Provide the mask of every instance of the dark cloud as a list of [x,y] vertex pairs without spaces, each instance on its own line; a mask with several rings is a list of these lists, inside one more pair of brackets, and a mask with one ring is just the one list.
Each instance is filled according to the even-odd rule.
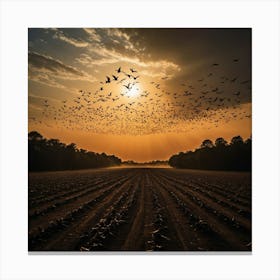
[[85,74],[82,72],[71,66],[66,65],[60,61],[56,60],[51,57],[40,54],[34,52],[30,52],[29,51],[28,56],[29,65],[35,68],[40,69],[44,69],[51,72],[60,74],[63,73],[83,77]]
[[[157,60],[165,58],[179,66],[181,71],[175,74],[172,79],[167,82],[169,88],[175,91],[189,90],[188,86],[192,86],[192,91],[194,95],[199,96],[203,92],[210,91],[205,97],[210,96],[213,89],[218,88],[221,93],[221,98],[230,98],[234,100],[232,97],[235,92],[241,91],[240,101],[243,103],[251,102],[251,88],[250,84],[242,84],[242,81],[251,80],[251,28],[142,28],[140,29],[123,29],[122,31],[128,33],[132,42],[134,45],[145,46],[145,54],[149,54],[150,59]],[[182,83],[186,84],[185,88],[180,86]],[[215,62],[218,66],[212,67]],[[238,58],[238,62],[233,61]],[[206,83],[207,87],[203,87]]]
[[[130,36],[132,42],[145,47],[145,53],[149,55],[151,59],[156,60],[164,58],[170,60],[180,66],[181,70],[179,75],[176,75],[178,81],[187,80],[185,81],[200,79],[213,71],[213,67],[210,66],[214,63],[218,63],[219,67],[214,69],[217,75],[233,77],[238,74],[240,79],[251,79],[251,28],[143,28],[141,29],[124,29]],[[238,63],[232,63],[235,58],[239,59]],[[217,80],[216,83],[221,82]]]
[[213,58],[218,58],[223,59],[229,56],[235,55],[239,55],[245,58],[250,57],[251,49],[251,28],[142,28],[140,29],[124,29],[130,36],[131,40],[145,46],[148,53],[155,57],[171,56],[176,60],[183,62],[181,63]]

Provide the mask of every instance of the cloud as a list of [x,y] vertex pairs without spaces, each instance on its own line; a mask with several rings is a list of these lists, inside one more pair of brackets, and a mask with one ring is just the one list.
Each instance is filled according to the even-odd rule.
[[95,29],[89,28],[84,28],[83,30],[86,32],[89,37],[89,40],[92,41],[101,42],[101,37],[97,32]]
[[[151,60],[148,56],[140,58],[140,54],[144,49],[140,47],[139,42],[133,42],[132,34],[127,33],[125,29],[111,28],[84,28],[83,40],[72,37],[66,36],[62,29],[51,29],[55,32],[54,37],[79,48],[84,47],[85,51],[79,54],[79,56],[74,60],[81,65],[90,68],[97,66],[104,66],[110,64],[126,63],[138,68],[142,73],[144,75],[152,77],[159,77],[167,74],[171,77],[181,70],[180,66],[173,62],[165,59]],[[72,70],[68,69],[66,71],[68,72]]]
[[83,53],[75,60],[84,66],[88,67],[99,66],[103,66],[109,64],[116,64],[127,63],[133,66],[138,68],[144,76],[145,75],[155,77],[161,77],[164,75],[169,75],[170,77],[181,70],[180,66],[173,62],[164,59],[160,60],[142,60],[135,56],[131,56],[125,55],[114,50],[110,50],[106,48],[102,47],[97,47],[90,50],[90,53]]
[[65,64],[59,60],[53,58],[49,56],[44,55],[34,52],[29,52],[28,55],[30,75],[35,74],[33,73],[39,72],[42,79],[46,79],[50,76],[53,76],[55,79],[59,78],[63,79],[82,80],[88,80],[93,81],[93,78],[88,74],[83,71],[79,70],[72,66]]
[[119,44],[123,46],[126,50],[130,50],[135,52],[139,51],[138,50],[134,44],[133,44],[129,35],[125,32],[119,29],[105,29],[106,34],[108,38],[110,38],[111,41],[117,44]]
[[28,79],[47,86],[65,90],[65,91],[73,93],[77,90],[68,86],[67,88],[62,81],[69,80],[82,80],[87,81],[94,82],[96,79],[85,72],[79,70],[74,67],[65,64],[59,60],[53,58],[49,56],[44,55],[34,52],[29,52],[28,55],[29,64],[28,65],[29,70],[28,73]]
[[29,52],[28,54],[29,64],[35,68],[40,69],[44,69],[50,72],[56,73],[61,75],[68,74],[76,76],[85,76],[82,72],[71,66],[65,65],[64,63],[49,56],[44,55],[34,52]]
[[29,68],[28,79],[32,81],[33,81],[46,85],[50,87],[53,87],[62,89],[66,89],[65,86],[55,80],[52,76],[47,74],[48,73],[43,73],[39,71],[30,70],[30,66]]
[[54,29],[55,33],[53,36],[54,39],[58,39],[65,42],[78,48],[82,48],[87,47],[89,43],[85,41],[79,39],[79,40],[75,38],[67,36],[62,31],[58,29]]
[[139,42],[133,42],[133,37],[136,34],[129,34],[123,29],[114,28],[100,29],[93,29],[85,28],[84,30],[88,35],[88,39],[95,42],[84,49],[86,51],[82,53],[74,60],[82,65],[89,68],[96,66],[105,66],[111,64],[115,64],[126,63],[131,65],[131,67],[137,67],[139,71],[141,71],[143,75],[154,77],[159,77],[164,75],[168,75],[171,77],[181,70],[180,66],[177,64],[164,58],[164,59],[153,60],[147,55],[139,55],[145,50],[140,47]]
[[71,36],[67,34],[61,29],[55,28],[49,29],[54,32],[53,39],[57,39],[67,43],[75,47],[80,48],[84,48],[88,47],[92,44],[97,44],[97,46],[105,46],[109,47],[114,45],[130,51],[137,52],[138,50],[131,40],[130,36],[125,32],[119,29],[115,28],[107,28],[103,29],[99,28],[96,29],[92,28],[84,28],[83,30],[86,36],[86,37],[82,39]]

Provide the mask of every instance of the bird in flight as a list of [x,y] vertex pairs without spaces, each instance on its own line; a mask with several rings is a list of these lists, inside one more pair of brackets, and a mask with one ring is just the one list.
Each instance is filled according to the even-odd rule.
[[132,84],[128,83],[128,85],[122,85],[125,87],[129,90],[131,89],[130,85]]
[[110,83],[111,81],[110,77],[106,76],[107,80],[106,79],[106,83]]
[[137,71],[131,68],[130,67],[130,71],[133,73],[137,72]]

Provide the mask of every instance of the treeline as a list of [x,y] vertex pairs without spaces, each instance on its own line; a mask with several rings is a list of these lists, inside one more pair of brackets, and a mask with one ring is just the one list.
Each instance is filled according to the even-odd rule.
[[57,139],[45,139],[39,132],[33,131],[28,133],[28,165],[29,171],[43,171],[66,170],[93,168],[106,167],[120,165],[122,160],[113,155],[107,155],[104,153],[100,154],[93,152],[87,151],[83,149],[78,149],[74,143],[67,145],[61,142]]
[[143,162],[143,163],[136,162],[132,160],[127,160],[129,161],[123,161],[122,164],[125,165],[139,166],[148,165],[167,165],[168,163],[168,161],[156,160],[151,161],[147,162]]
[[232,138],[230,143],[226,143],[228,142],[222,138],[217,138],[215,143],[208,139],[204,140],[199,148],[194,151],[180,152],[179,154],[171,156],[169,160],[169,164],[173,167],[180,168],[197,169],[220,170],[245,171],[251,171],[252,159],[252,142],[251,137],[244,142],[241,136],[236,136]]

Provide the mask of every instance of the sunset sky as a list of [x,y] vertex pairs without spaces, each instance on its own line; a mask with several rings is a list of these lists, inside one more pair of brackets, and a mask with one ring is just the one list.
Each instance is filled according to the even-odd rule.
[[240,135],[245,139],[251,136],[251,29],[139,29],[45,28],[30,28],[28,34],[28,69],[29,131],[36,130],[47,138],[55,138],[65,143],[75,142],[78,147],[92,151],[113,154],[124,160],[133,160],[141,162],[153,160],[166,160],[172,155],[181,151],[192,150],[200,145],[204,139],[214,140],[220,136],[230,141],[233,136]]

